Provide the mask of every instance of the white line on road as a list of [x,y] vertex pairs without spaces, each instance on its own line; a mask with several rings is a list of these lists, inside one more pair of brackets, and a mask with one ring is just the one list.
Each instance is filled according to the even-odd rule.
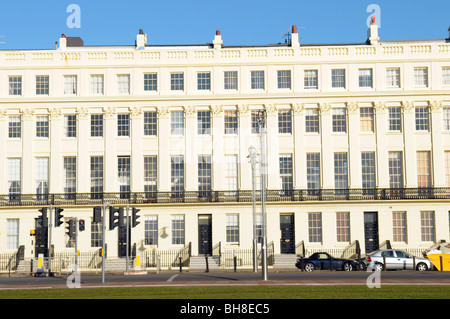
[[167,282],[171,282],[180,274],[176,274],[172,276],[167,280]]

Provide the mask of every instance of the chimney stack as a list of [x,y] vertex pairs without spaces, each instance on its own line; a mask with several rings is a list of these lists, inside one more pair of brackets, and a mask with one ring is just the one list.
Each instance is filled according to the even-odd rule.
[[368,43],[370,43],[372,45],[377,45],[379,40],[380,40],[378,34],[378,26],[376,23],[376,21],[375,16],[371,16],[371,24],[368,31]]
[[292,26],[291,43],[291,47],[300,47],[299,38],[297,31],[297,27],[294,25]]
[[67,39],[65,35],[66,34],[62,34],[60,39],[59,42],[59,49],[61,50],[65,50],[67,47]]
[[216,30],[216,34],[213,42],[214,49],[220,49],[222,47],[223,43],[221,36],[220,30]]
[[136,44],[136,48],[139,50],[144,50],[146,45],[147,45],[147,34],[144,34],[144,33],[143,29],[139,29],[139,34],[137,35]]

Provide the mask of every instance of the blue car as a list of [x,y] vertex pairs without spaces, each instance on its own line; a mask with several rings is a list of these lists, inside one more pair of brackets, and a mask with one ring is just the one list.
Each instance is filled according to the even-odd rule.
[[297,268],[310,272],[317,270],[330,270],[330,265],[332,265],[332,270],[340,270],[347,271],[358,270],[359,266],[358,262],[349,259],[335,258],[325,252],[316,252],[308,258],[298,259],[296,265]]

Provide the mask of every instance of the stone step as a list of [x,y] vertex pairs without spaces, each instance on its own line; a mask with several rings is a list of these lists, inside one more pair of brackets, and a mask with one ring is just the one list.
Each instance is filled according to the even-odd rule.
[[[190,264],[189,268],[192,270],[197,270],[195,269],[202,270],[206,270],[206,258],[203,256],[192,256],[190,259]],[[220,269],[219,258],[216,256],[208,256],[208,268],[211,269]]]
[[295,264],[298,258],[298,256],[294,254],[282,254],[280,255],[275,255],[274,258],[274,263],[273,267],[276,268],[296,268]]

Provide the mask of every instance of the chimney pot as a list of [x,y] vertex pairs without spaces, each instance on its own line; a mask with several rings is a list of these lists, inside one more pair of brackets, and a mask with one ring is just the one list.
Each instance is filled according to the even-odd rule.
[[292,28],[292,33],[297,33],[297,28],[294,24]]
[[376,24],[376,17],[375,16],[371,16],[371,24],[374,25]]
[[216,30],[216,35],[221,35],[220,30]]

